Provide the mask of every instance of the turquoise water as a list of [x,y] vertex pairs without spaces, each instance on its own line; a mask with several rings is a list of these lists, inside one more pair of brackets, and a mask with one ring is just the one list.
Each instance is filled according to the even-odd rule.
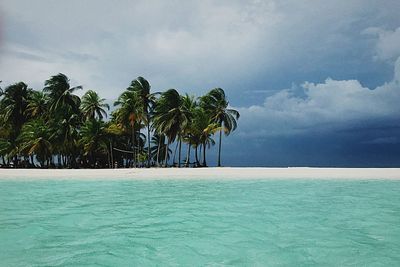
[[51,180],[47,181],[0,181],[0,266],[197,266],[400,266],[400,181],[270,180],[236,181],[128,181],[124,180],[110,181]]

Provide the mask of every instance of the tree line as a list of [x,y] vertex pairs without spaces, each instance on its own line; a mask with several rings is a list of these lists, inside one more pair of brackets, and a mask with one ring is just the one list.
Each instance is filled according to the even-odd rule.
[[22,81],[0,89],[0,166],[7,167],[78,168],[149,167],[153,166],[164,167],[172,166],[181,167],[207,167],[207,149],[216,144],[214,137],[218,137],[218,154],[217,165],[221,167],[222,132],[227,136],[236,129],[239,112],[230,108],[224,90],[220,88],[213,89],[203,96],[196,98],[187,94],[181,95],[176,89],[169,89],[164,92],[151,92],[151,85],[144,77],[139,77],[131,82],[114,103],[115,110],[109,114],[110,107],[102,97],[94,90],[88,90],[81,98],[76,94],[76,90],[82,90],[81,86],[71,87],[70,81],[66,75],[59,73],[45,81],[43,89],[39,91],[30,88]]

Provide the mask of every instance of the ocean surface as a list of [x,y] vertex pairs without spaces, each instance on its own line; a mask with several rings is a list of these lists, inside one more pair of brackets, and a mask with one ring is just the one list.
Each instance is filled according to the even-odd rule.
[[20,181],[1,180],[0,185],[0,266],[228,266],[400,266],[400,181],[380,180],[236,180],[232,181],[188,180],[152,180],[148,181],[106,180],[99,181],[65,180]]

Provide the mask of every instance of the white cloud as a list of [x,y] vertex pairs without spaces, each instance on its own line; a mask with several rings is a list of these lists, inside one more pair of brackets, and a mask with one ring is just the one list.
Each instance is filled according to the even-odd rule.
[[351,127],[360,126],[378,121],[381,127],[389,125],[383,125],[384,121],[396,121],[399,125],[400,111],[400,57],[396,62],[394,79],[372,90],[362,86],[358,80],[338,80],[328,79],[322,83],[312,83],[306,82],[301,86],[300,94],[298,89],[286,89],[266,98],[263,105],[237,109],[241,112],[239,135],[247,136],[290,135],[309,132],[341,130]]

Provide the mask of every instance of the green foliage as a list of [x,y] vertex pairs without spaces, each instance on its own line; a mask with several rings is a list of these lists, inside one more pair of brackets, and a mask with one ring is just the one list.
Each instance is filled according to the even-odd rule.
[[46,124],[43,119],[36,119],[25,124],[22,128],[21,133],[18,138],[18,141],[20,145],[19,149],[21,153],[30,156],[35,154],[39,162],[40,160],[42,167],[44,164],[44,162],[50,158],[52,154],[52,147],[50,137],[51,133],[49,128]]
[[82,127],[80,133],[80,137],[79,142],[83,149],[83,155],[88,156],[93,164],[94,164],[98,155],[102,153],[107,153],[108,145],[108,137],[106,131],[105,123],[100,120],[92,119],[86,121]]
[[[171,144],[178,141],[179,146],[178,167],[181,162],[181,143],[187,143],[186,167],[190,160],[190,148],[194,147],[196,159],[199,165],[197,148],[202,148],[203,162],[206,166],[206,149],[215,144],[213,135],[219,131],[224,131],[227,136],[236,129],[239,113],[229,107],[224,90],[217,88],[197,99],[193,96],[179,94],[178,90],[170,89],[162,93],[152,93],[150,83],[143,77],[136,77],[120,95],[114,104],[115,108],[107,122],[104,121],[110,108],[105,99],[100,97],[94,90],[88,90],[81,98],[74,93],[82,86],[71,87],[69,78],[60,72],[46,80],[42,91],[31,90],[24,82],[15,83],[0,90],[0,158],[3,164],[8,164],[10,160],[18,167],[20,163],[29,159],[31,164],[43,166],[76,167],[111,167],[116,162],[121,166],[148,166],[152,164],[167,166],[172,154]],[[147,130],[147,134],[142,133],[143,128]]]
[[9,86],[5,88],[1,102],[0,106],[2,115],[1,118],[2,122],[11,126],[12,128],[12,133],[11,138],[15,138],[17,137],[22,126],[26,122],[27,118],[25,112],[27,108],[29,95],[30,91],[25,83],[21,82]]
[[42,92],[38,91],[32,91],[29,96],[28,101],[27,108],[26,106],[25,114],[29,119],[33,119],[43,117],[46,115],[50,115],[48,113],[49,109],[48,108],[49,99],[47,95]]
[[224,132],[228,135],[237,128],[237,121],[240,116],[239,112],[233,109],[229,109],[228,106],[229,103],[226,98],[224,90],[220,88],[215,88],[208,93],[204,96],[200,98],[200,106],[210,115],[211,121],[217,123],[223,127]]
[[107,113],[105,109],[109,110],[110,108],[108,104],[104,103],[105,99],[104,98],[100,98],[98,94],[94,91],[93,90],[89,90],[83,95],[81,105],[82,114],[86,120],[91,120],[96,118],[96,117],[100,120],[107,117]]
[[177,136],[187,127],[189,123],[190,117],[188,110],[184,109],[182,105],[183,101],[181,96],[179,94],[175,89],[170,89],[163,93],[162,93],[160,98],[156,105],[155,109],[154,118],[154,126],[157,132],[166,135],[169,143],[174,142]]
[[61,73],[57,75],[53,76],[48,80],[45,81],[45,88],[42,90],[47,93],[50,99],[50,112],[66,110],[71,110],[75,113],[79,113],[80,99],[78,96],[73,94],[76,90],[83,88],[80,86],[70,88],[69,80],[67,76]]
[[[224,90],[220,88],[213,89],[204,96],[200,98],[200,105],[205,111],[209,116],[212,123],[216,123],[220,128],[219,130],[224,132],[227,136],[228,135],[237,128],[237,121],[240,116],[239,112],[233,109],[228,108],[229,103],[226,98]],[[217,165],[221,167],[221,152],[222,136],[220,131],[219,140],[218,161]]]

